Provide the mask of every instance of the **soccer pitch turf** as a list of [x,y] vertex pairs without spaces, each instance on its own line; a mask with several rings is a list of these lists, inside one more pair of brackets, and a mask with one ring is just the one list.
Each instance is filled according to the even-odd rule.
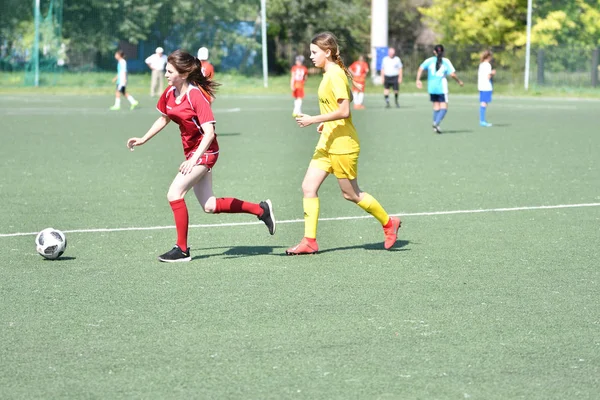
[[[493,128],[478,127],[478,102],[474,96],[452,96],[441,136],[432,133],[430,104],[425,94],[400,96],[402,108],[385,110],[381,96],[367,96],[366,110],[352,112],[362,145],[359,179],[362,189],[374,195],[390,213],[400,215],[404,223],[394,250],[382,250],[383,235],[379,223],[342,197],[332,176],[321,188],[320,255],[286,258],[284,249],[297,243],[303,234],[301,181],[318,138],[314,127],[298,128],[291,116],[292,100],[289,96],[219,96],[214,104],[221,154],[214,171],[215,194],[255,201],[271,198],[280,224],[274,237],[254,217],[246,215],[206,215],[189,193],[191,263],[161,264],[155,258],[176,242],[172,216],[165,193],[183,157],[178,129],[173,123],[147,144],[130,153],[125,146],[126,138],[143,135],[157,116],[154,100],[142,97],[140,110],[109,112],[111,96],[4,95],[1,99],[0,243],[4,254],[0,269],[0,399],[34,398],[377,399],[596,399],[600,391],[600,184],[598,114],[600,101],[496,98],[487,113]],[[49,226],[66,231],[69,245],[59,261],[45,261],[35,252],[34,233]],[[317,113],[315,96],[306,98],[304,112]]]

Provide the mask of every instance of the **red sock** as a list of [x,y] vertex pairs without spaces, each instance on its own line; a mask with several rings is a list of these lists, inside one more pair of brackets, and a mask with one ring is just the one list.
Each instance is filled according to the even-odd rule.
[[184,199],[180,199],[173,201],[169,202],[173,212],[176,227],[177,235],[177,244],[182,251],[186,252],[188,247],[187,246],[188,227],[189,221],[188,212],[186,204]]
[[258,203],[252,203],[241,200],[234,198],[217,198],[216,201],[216,205],[214,213],[247,213],[252,214],[259,217],[263,214],[263,210]]

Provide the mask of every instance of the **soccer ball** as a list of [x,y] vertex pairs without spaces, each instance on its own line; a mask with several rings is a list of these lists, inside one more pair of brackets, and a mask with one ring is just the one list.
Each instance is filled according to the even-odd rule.
[[37,252],[44,258],[52,260],[59,258],[64,252],[67,245],[67,241],[64,233],[53,228],[47,228],[38,233],[35,240]]

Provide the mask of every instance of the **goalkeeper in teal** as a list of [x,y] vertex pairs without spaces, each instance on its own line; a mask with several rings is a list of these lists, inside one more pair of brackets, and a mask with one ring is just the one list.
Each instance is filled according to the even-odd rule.
[[463,83],[456,75],[455,70],[449,59],[443,57],[444,53],[444,48],[441,44],[434,47],[434,56],[427,59],[421,64],[417,72],[416,84],[417,88],[422,89],[421,75],[425,69],[428,73],[428,91],[430,95],[430,100],[433,104],[433,131],[441,135],[440,125],[447,112],[448,106],[448,93],[446,76],[448,75],[454,79],[461,87]]

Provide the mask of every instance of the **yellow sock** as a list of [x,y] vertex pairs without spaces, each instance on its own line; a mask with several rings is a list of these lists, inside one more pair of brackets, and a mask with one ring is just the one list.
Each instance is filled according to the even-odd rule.
[[373,216],[380,222],[382,226],[387,224],[389,220],[389,216],[385,210],[375,198],[368,193],[364,192],[363,200],[357,203],[361,208]]
[[303,198],[303,204],[305,224],[305,237],[309,238],[316,239],[318,221],[320,205],[319,204],[319,197],[315,198]]

